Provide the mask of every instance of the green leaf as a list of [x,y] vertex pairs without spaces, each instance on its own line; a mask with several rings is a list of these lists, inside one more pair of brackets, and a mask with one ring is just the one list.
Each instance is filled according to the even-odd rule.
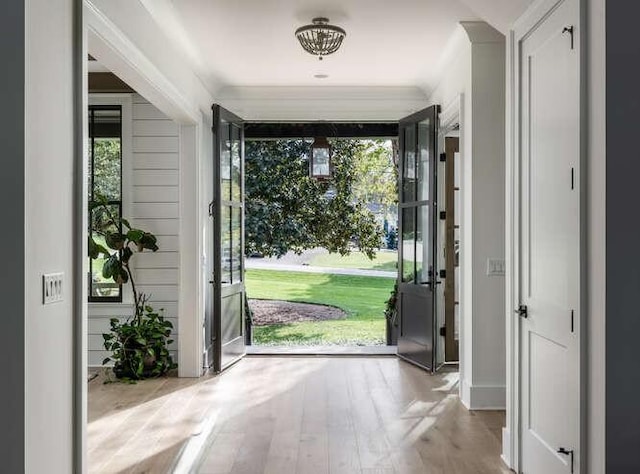
[[127,232],[127,238],[131,241],[136,243],[140,241],[143,237],[145,233],[141,230],[137,229],[132,229]]
[[108,258],[105,262],[103,266],[103,270],[102,274],[104,278],[112,278],[116,281],[122,270],[121,264],[116,253]]
[[103,360],[101,365],[104,365],[111,361],[111,358],[108,357],[104,359]]
[[122,217],[121,221],[123,225],[129,229],[131,228],[131,226],[128,220],[123,218]]
[[140,251],[146,249],[156,252],[159,248],[157,245],[157,238],[152,233],[145,232],[141,238],[136,242]]
[[118,232],[114,232],[112,233],[107,233],[105,240],[107,246],[115,250],[123,250],[126,237],[122,234]]
[[122,263],[124,264],[128,264],[130,259],[133,254],[132,250],[128,247],[125,247],[122,252],[121,259]]
[[126,284],[129,280],[129,275],[127,271],[123,268],[121,268],[119,276],[117,280],[118,283],[121,284]]

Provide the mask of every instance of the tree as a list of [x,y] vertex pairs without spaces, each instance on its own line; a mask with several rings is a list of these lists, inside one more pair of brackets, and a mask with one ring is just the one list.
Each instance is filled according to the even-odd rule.
[[309,155],[311,144],[303,140],[251,141],[246,142],[245,170],[246,216],[245,229],[247,254],[258,253],[267,256],[281,256],[290,251],[300,253],[307,248],[323,247],[333,253],[348,254],[353,240],[365,254],[372,258],[379,247],[381,234],[373,215],[366,207],[366,202],[356,198],[353,187],[357,177],[355,156],[362,151],[364,145],[358,140],[341,139],[332,141],[332,178],[328,180],[317,180],[309,176]]
[[392,152],[392,145],[389,140],[376,139],[362,141],[358,152],[354,155],[355,171],[355,177],[353,188],[355,197],[358,201],[368,203],[376,203],[382,205],[383,211],[385,215],[391,212],[397,205],[397,167],[393,164]]

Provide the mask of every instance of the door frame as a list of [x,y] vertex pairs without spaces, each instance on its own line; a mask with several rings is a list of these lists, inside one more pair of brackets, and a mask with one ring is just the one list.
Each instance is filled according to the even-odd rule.
[[[519,151],[521,136],[520,126],[522,42],[564,1],[577,1],[579,8],[579,17],[577,27],[577,45],[580,49],[579,66],[580,96],[580,169],[586,170],[586,90],[585,77],[587,34],[580,34],[586,24],[585,17],[586,6],[584,0],[536,0],[515,23],[507,34],[506,41],[507,52],[506,65],[507,76],[506,139],[506,228],[505,243],[506,287],[505,310],[506,332],[506,380],[507,384],[506,409],[506,426],[503,430],[502,459],[512,469],[520,473],[521,464],[520,410],[521,404],[521,363],[520,350],[521,319],[514,311],[520,301],[520,272],[519,251],[521,243],[520,228],[520,187],[521,159]],[[586,473],[587,446],[586,399],[587,340],[586,309],[585,299],[586,277],[583,270],[586,266],[586,172],[581,172],[580,177],[580,268],[580,327],[584,328],[580,336],[580,369],[579,380],[581,405],[580,410],[580,458],[578,464]]]
[[[439,122],[438,141],[441,146],[441,151],[446,153],[446,136],[458,128],[458,152],[461,158],[460,163],[462,165],[463,148],[464,140],[464,94],[460,93],[449,103],[444,107],[439,115]],[[459,234],[460,240],[459,261],[460,272],[458,281],[456,283],[461,288],[463,280],[463,269],[464,249],[463,243],[464,226],[462,225],[464,208],[463,204],[464,200],[464,186],[459,191],[460,208],[457,217],[461,226]],[[464,336],[465,334],[463,325],[464,321],[463,315],[464,301],[461,290],[458,307],[460,319],[459,324],[458,357],[458,364],[460,376],[460,380],[463,380],[464,370],[462,353],[464,345]],[[459,169],[455,169],[454,174],[460,177],[460,183],[463,183],[462,176],[463,167],[461,165]],[[446,359],[446,343],[445,341],[445,361]],[[443,307],[445,304],[445,297],[443,297]]]

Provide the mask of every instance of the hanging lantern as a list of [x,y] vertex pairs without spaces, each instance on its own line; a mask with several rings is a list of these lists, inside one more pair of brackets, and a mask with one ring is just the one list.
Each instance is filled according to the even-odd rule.
[[328,141],[326,137],[316,137],[312,146],[310,165],[310,177],[318,179],[327,179],[331,177],[331,149]]

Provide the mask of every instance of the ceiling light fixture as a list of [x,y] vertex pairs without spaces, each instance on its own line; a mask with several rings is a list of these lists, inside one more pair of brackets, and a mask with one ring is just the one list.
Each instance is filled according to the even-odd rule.
[[347,33],[340,27],[329,24],[329,18],[317,17],[312,20],[312,24],[306,25],[301,27],[296,30],[295,34],[304,50],[313,55],[318,56],[319,60],[322,60],[324,56],[334,53],[339,49]]

